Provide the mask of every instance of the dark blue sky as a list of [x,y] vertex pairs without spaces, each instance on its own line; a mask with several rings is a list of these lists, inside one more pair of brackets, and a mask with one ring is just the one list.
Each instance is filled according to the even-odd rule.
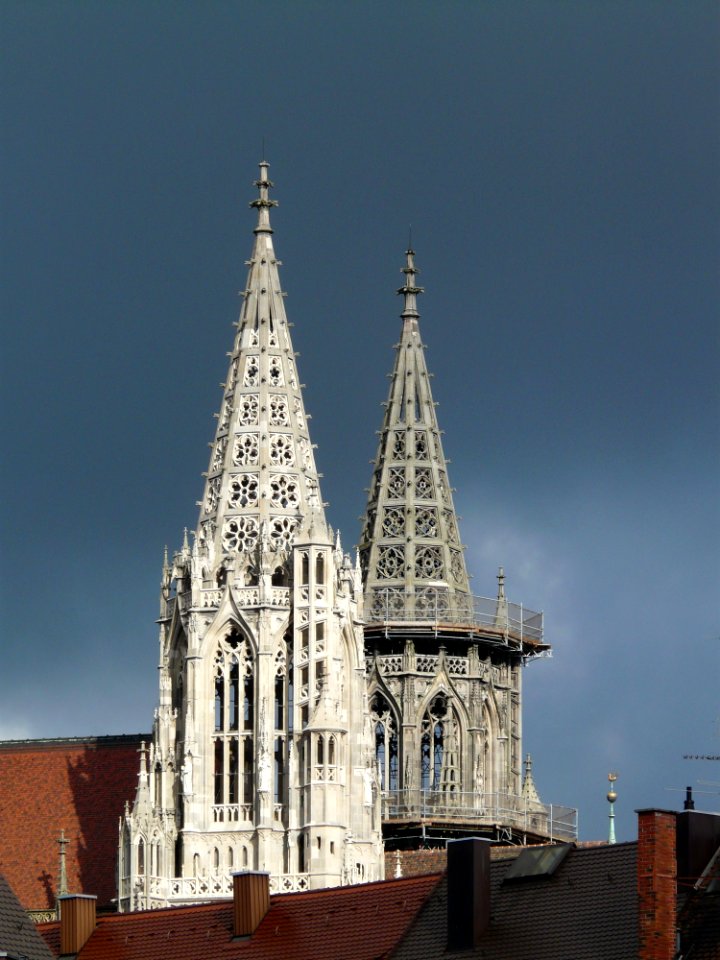
[[475,593],[493,595],[497,565],[505,564],[510,599],[544,610],[554,657],[525,671],[525,742],[543,800],[578,806],[583,838],[606,835],[606,772],[618,769],[618,834],[633,837],[637,806],[679,806],[685,783],[696,784],[699,805],[718,810],[719,765],[682,761],[683,752],[720,753],[720,513],[719,500],[720,8],[713,2],[344,3],[4,2],[0,8],[3,474],[1,737],[82,735],[149,730],[156,697],[157,601],[163,544],[178,548],[184,526],[194,526],[214,421],[255,222],[248,208],[264,137],[280,207],[272,213],[287,302],[331,520],[349,548],[355,543],[399,327],[397,289],[410,224],[425,291],[421,322]]

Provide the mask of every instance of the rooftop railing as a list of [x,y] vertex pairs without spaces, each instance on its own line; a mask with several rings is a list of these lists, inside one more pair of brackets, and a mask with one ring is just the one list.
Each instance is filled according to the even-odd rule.
[[530,610],[522,605],[505,600],[453,593],[442,587],[426,588],[412,595],[408,595],[400,588],[373,588],[366,598],[365,611],[365,623],[380,623],[387,625],[412,623],[473,628],[494,633],[506,637],[534,643],[543,643],[543,613]]
[[566,806],[533,802],[519,796],[497,793],[481,793],[440,790],[412,789],[382,792],[382,817],[384,821],[420,821],[465,822],[479,826],[508,827],[516,831],[538,835],[552,840],[575,841],[578,835],[578,823],[577,810]]

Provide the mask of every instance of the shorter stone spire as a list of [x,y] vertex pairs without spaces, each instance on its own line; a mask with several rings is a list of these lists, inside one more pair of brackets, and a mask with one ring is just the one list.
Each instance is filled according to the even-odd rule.
[[469,583],[447,472],[425,358],[425,349],[420,336],[417,297],[424,289],[418,285],[413,248],[406,250],[405,284],[396,291],[404,297],[401,336],[397,351],[366,513],[365,524],[360,546],[366,593],[365,618],[396,619],[408,621],[439,620],[465,622],[469,616],[471,605]]

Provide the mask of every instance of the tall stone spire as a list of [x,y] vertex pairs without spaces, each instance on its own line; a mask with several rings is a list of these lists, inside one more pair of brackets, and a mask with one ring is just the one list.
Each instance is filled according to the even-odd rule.
[[[326,523],[283,301],[270,223],[268,163],[260,163],[253,250],[219,415],[193,543],[185,535],[181,549],[163,567],[160,606],[159,699],[147,761],[143,750],[137,800],[122,820],[119,851],[119,909],[149,908],[226,896],[232,892],[233,869],[268,870],[274,889],[293,890],[378,879],[383,872],[380,824],[372,762],[373,740],[365,691],[365,663],[360,612],[362,588]],[[359,804],[356,797],[366,795],[374,802]]]
[[232,558],[254,551],[262,537],[272,549],[281,550],[291,547],[297,528],[311,512],[316,526],[324,520],[318,480],[284,304],[270,222],[270,208],[278,203],[269,198],[268,162],[260,162],[259,196],[249,204],[257,210],[258,216],[244,299],[223,394],[197,528],[197,542],[207,545],[215,571]]
[[403,296],[402,326],[374,470],[360,546],[366,592],[366,619],[380,617],[411,621],[449,615],[454,619],[467,617],[471,603],[469,583],[441,441],[418,322],[417,296],[424,291],[418,284],[413,249],[406,250],[405,283],[397,292]]

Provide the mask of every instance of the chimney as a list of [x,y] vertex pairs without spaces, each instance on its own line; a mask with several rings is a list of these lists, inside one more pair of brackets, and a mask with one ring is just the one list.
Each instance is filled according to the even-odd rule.
[[233,937],[248,937],[252,935],[270,908],[269,874],[265,872],[238,872],[233,874]]
[[490,916],[490,841],[478,838],[448,841],[447,846],[448,951],[470,950],[478,946],[480,938],[489,926]]
[[67,894],[59,897],[60,907],[60,955],[73,955],[78,953],[86,943],[96,926],[96,896],[76,894]]
[[673,960],[676,954],[676,907],[677,885],[676,816],[674,812],[651,809],[638,810],[638,872],[637,876],[638,898],[639,949],[638,956],[641,960]]

